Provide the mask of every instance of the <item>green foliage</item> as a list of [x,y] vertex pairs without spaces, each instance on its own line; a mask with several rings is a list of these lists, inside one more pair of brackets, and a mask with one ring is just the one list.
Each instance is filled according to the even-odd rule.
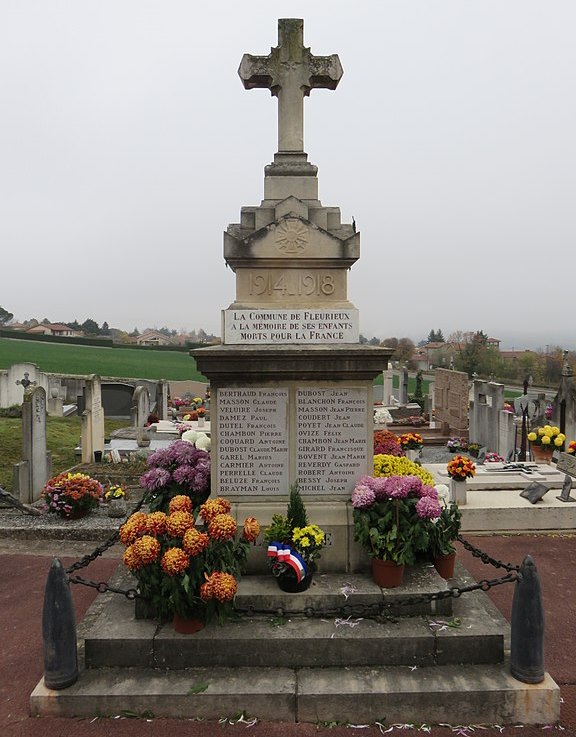
[[154,379],[189,380],[207,381],[205,377],[197,370],[195,360],[186,354],[172,350],[168,352],[151,349],[147,351],[145,358],[136,351],[123,347],[117,347],[113,349],[97,347],[84,347],[36,341],[12,340],[0,337],[0,368],[9,368],[13,363],[28,362],[36,363],[43,372],[86,375],[95,373],[101,376],[114,377],[130,377]]
[[359,542],[372,558],[393,561],[398,564],[413,565],[418,554],[426,551],[429,544],[429,533],[430,523],[419,518],[416,512],[417,498],[405,498],[403,499],[389,499],[376,502],[368,509],[354,509],[354,539]]
[[442,331],[440,329],[436,331],[432,329],[429,333],[427,338],[427,342],[444,342],[444,337]]
[[0,417],[9,418],[22,418],[22,409],[21,405],[11,405],[10,407],[4,408],[0,408]]
[[304,527],[308,525],[308,520],[306,510],[299,489],[298,483],[297,482],[290,487],[290,493],[287,511],[287,517],[292,531],[297,527]]
[[292,533],[292,528],[288,520],[287,516],[276,514],[272,516],[272,523],[265,529],[264,538],[267,543],[274,541],[284,542],[291,539]]
[[443,555],[448,555],[456,550],[452,543],[456,540],[459,534],[461,525],[461,513],[457,504],[453,502],[447,505],[443,504],[441,515],[430,527],[430,553],[433,558]]

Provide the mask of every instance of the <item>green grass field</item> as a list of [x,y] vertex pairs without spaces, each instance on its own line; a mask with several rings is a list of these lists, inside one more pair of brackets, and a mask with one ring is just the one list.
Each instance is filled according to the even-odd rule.
[[6,369],[16,362],[31,362],[37,364],[40,370],[49,373],[60,373],[80,375],[96,374],[108,377],[206,381],[205,377],[197,371],[195,360],[185,352],[159,351],[70,345],[0,338],[0,368]]

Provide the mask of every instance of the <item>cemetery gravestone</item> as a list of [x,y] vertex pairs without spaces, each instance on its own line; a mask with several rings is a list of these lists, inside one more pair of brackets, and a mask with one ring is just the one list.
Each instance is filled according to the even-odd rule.
[[102,404],[101,391],[101,381],[99,376],[95,375],[91,375],[86,379],[85,394],[85,408],[82,414],[82,463],[92,463],[98,457],[102,457],[104,446],[104,412]]
[[14,364],[6,370],[0,370],[0,407],[5,408],[16,405],[21,405],[24,400],[24,392],[28,387],[39,386],[43,387],[48,397],[49,395],[49,382],[48,375],[40,371],[35,363],[22,363]]
[[143,427],[146,425],[150,411],[150,395],[147,387],[143,386],[138,386],[134,391],[133,395],[131,415],[132,419],[132,425],[135,427]]
[[451,434],[464,436],[468,435],[468,416],[469,398],[468,375],[464,372],[460,372],[449,369],[435,369],[434,396],[435,417],[437,421],[448,427]]
[[22,462],[15,464],[14,473],[14,487],[17,492],[21,502],[29,504],[35,502],[40,498],[42,489],[51,475],[51,458],[46,449],[46,393],[43,387],[35,387],[25,392],[22,407]]

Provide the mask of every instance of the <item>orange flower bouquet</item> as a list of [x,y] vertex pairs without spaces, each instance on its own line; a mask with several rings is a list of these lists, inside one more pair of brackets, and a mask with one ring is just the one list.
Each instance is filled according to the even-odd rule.
[[447,470],[449,477],[457,481],[464,481],[468,478],[474,476],[476,472],[476,466],[467,456],[457,455],[447,464]]
[[401,446],[403,450],[420,450],[423,446],[423,440],[422,436],[418,433],[409,432],[400,435],[399,440]]
[[104,498],[104,488],[101,483],[85,474],[65,472],[50,479],[43,488],[42,493],[49,511],[68,519],[73,519],[85,516],[102,502]]
[[239,578],[245,565],[249,546],[257,539],[261,528],[256,518],[247,518],[239,536],[236,522],[230,514],[231,503],[225,498],[209,499],[197,509],[198,522],[189,496],[177,495],[170,500],[168,513],[158,511],[150,513],[138,512],[132,515],[120,529],[120,541],[126,546],[123,561],[137,579],[140,596],[149,604],[159,619],[165,619],[174,615],[222,623],[231,612]]

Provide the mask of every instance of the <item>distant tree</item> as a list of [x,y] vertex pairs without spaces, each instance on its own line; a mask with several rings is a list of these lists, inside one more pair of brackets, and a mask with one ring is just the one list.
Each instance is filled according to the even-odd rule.
[[66,323],[67,326],[74,330],[79,331],[81,330],[81,326],[76,319],[72,322],[70,322]]
[[392,355],[392,360],[404,363],[409,363],[413,357],[415,350],[415,344],[410,338],[404,337],[398,340],[394,353]]
[[387,347],[396,349],[398,345],[398,339],[395,337],[391,337],[389,338],[385,338],[381,343],[381,345]]
[[51,323],[51,319],[50,321],[46,316],[41,322],[41,324],[45,324],[43,325],[49,324]]
[[88,318],[81,324],[81,328],[85,334],[90,335],[97,335],[100,333],[100,329],[96,321],[90,318]]
[[0,306],[0,324],[4,325],[8,323],[12,320],[14,316],[13,313],[12,313],[8,311],[4,308]]
[[430,330],[430,331],[427,338],[427,342],[441,342],[441,343],[445,342],[443,334],[441,329],[440,329],[436,331],[434,330]]
[[105,335],[110,335],[110,329],[108,324],[105,320],[105,322],[103,322],[100,330],[100,334]]
[[171,336],[171,332],[169,328],[165,326],[160,327],[162,328],[156,329],[157,331],[158,332],[167,337],[169,337]]
[[130,334],[129,332],[129,336],[132,337],[138,337],[140,334],[136,326]]
[[197,333],[199,342],[206,342],[207,336],[206,332],[201,328],[200,328]]
[[374,337],[369,340],[369,345],[379,346],[380,344],[380,340],[376,337]]

